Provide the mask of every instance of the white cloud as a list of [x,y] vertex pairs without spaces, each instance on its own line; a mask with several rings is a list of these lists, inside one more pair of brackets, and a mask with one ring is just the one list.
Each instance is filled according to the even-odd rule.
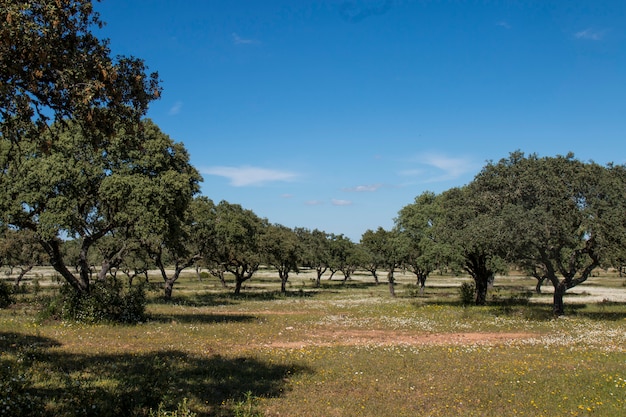
[[181,101],[177,101],[170,109],[168,113],[170,115],[176,115],[180,113],[182,109],[183,104]]
[[293,181],[298,175],[292,172],[261,168],[248,166],[236,167],[231,167],[217,166],[201,170],[203,174],[214,175],[224,177],[230,179],[230,185],[237,187],[248,186],[256,186],[265,184],[269,182],[282,181]]
[[237,33],[232,33],[233,43],[237,45],[244,45],[257,44],[260,42],[258,41],[253,39],[245,38],[240,37]]
[[310,200],[305,202],[305,205],[312,206],[323,205],[324,203],[323,201],[317,200]]
[[434,168],[434,173],[432,169],[419,168],[409,169],[402,172],[403,175],[412,176],[420,176],[429,175],[425,182],[439,182],[453,180],[474,171],[478,168],[477,164],[467,157],[451,157],[440,154],[431,153],[419,155],[416,160],[419,164]]
[[347,206],[352,205],[352,201],[348,200],[336,199],[332,199],[332,204],[335,206]]
[[500,21],[496,23],[496,25],[502,27],[506,29],[511,29],[512,27],[508,22],[504,21]]
[[439,177],[441,181],[446,180],[455,179],[475,169],[475,164],[473,164],[469,158],[459,157],[450,157],[434,154],[426,155],[424,154],[423,163],[434,167],[444,172],[443,175]]
[[374,192],[383,186],[380,184],[372,184],[370,185],[360,185],[355,187],[349,188],[344,188],[343,191],[350,192]]
[[574,34],[575,38],[580,39],[589,40],[593,40],[598,41],[603,39],[606,32],[606,30],[598,31],[594,30],[590,28],[588,28],[582,31],[581,31]]
[[406,176],[419,176],[423,174],[425,170],[421,169],[407,169],[399,172],[399,175]]

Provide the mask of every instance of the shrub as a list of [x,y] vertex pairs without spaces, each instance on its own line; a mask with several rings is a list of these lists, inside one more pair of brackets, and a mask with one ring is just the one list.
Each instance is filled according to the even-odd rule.
[[245,395],[244,399],[236,403],[233,408],[234,414],[235,417],[262,417],[263,415],[257,408],[257,398],[253,395],[251,391],[247,391]]
[[7,307],[14,302],[11,288],[6,282],[2,281],[0,281],[0,308],[5,308]]
[[177,410],[173,411],[166,411],[163,403],[160,403],[157,411],[150,409],[149,417],[195,417],[197,414],[190,410],[187,403],[187,399],[185,397],[182,402],[178,404]]
[[121,323],[137,323],[145,320],[145,313],[146,299],[143,284],[135,285],[125,288],[121,280],[111,278],[104,281],[98,281],[93,283],[89,294],[80,294],[67,284],[63,285],[58,298],[52,302],[43,315],[45,317],[55,317],[63,319],[88,323],[110,322]]
[[464,282],[460,287],[459,291],[460,293],[461,301],[463,305],[469,305],[475,302],[475,287],[474,283]]

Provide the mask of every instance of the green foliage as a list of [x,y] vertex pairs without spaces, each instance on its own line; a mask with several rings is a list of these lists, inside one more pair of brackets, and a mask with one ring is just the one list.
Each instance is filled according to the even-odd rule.
[[536,155],[525,156],[522,152],[515,152],[496,163],[488,163],[469,186],[476,198],[479,213],[492,220],[489,233],[498,239],[499,253],[510,261],[516,263],[537,279],[546,280],[554,286],[555,294],[553,310],[556,315],[563,314],[563,295],[565,291],[586,281],[595,268],[615,265],[622,256],[626,241],[626,223],[624,215],[626,211],[626,171],[623,166],[602,166],[577,160],[573,155],[540,158]]
[[475,299],[476,288],[474,283],[467,282],[463,282],[459,288],[460,297],[463,305],[469,305],[473,303]]
[[[143,61],[133,57],[118,57],[113,60],[107,41],[99,39],[90,31],[103,25],[93,7],[92,1],[84,0],[62,1],[0,0],[0,40],[0,54],[3,62],[12,65],[3,65],[0,74],[0,127],[3,136],[14,142],[19,142],[28,137],[37,137],[49,124],[50,120],[57,121],[71,119],[80,120],[86,132],[103,131],[104,135],[88,134],[89,140],[94,143],[105,141],[120,119],[126,126],[136,123],[147,110],[149,102],[159,97],[161,91],[157,73],[147,74]],[[50,144],[42,141],[42,148]]]
[[[119,265],[133,248],[135,239],[148,240],[156,229],[167,235],[166,243],[171,244],[179,236],[185,214],[194,194],[199,190],[200,175],[189,163],[189,155],[182,144],[174,142],[149,120],[144,120],[138,133],[117,126],[118,130],[102,147],[93,146],[82,130],[80,123],[68,122],[51,126],[42,139],[22,140],[19,147],[13,146],[5,137],[0,137],[0,161],[8,167],[0,174],[0,221],[20,231],[11,241],[22,235],[24,230],[29,230],[43,246],[56,270],[77,292],[88,293],[94,249],[99,249],[98,265]],[[72,244],[65,257],[62,248],[67,243],[61,236],[70,236]],[[39,140],[49,140],[53,142],[47,149],[41,150]],[[101,268],[101,280],[109,268]]]
[[35,399],[27,389],[29,381],[23,369],[14,367],[15,363],[11,363],[8,361],[0,360],[0,416],[25,417],[33,415],[33,410],[40,408],[35,403]]
[[58,299],[50,305],[44,316],[55,316],[62,319],[87,323],[95,323],[106,322],[131,324],[145,321],[145,311],[146,299],[143,283],[125,288],[121,280],[110,278],[106,280],[94,282],[88,294],[82,294],[75,291],[67,284],[62,287]]
[[263,415],[257,408],[257,398],[253,395],[251,391],[247,391],[245,395],[244,399],[236,403],[233,407],[234,417],[263,417]]
[[5,308],[7,307],[14,302],[14,301],[11,288],[5,281],[0,281],[0,308]]
[[150,410],[149,417],[196,417],[198,414],[190,410],[188,404],[187,405],[188,399],[184,398],[182,402],[178,404],[176,411],[169,411],[165,410],[165,406],[162,401],[156,411],[151,409]]
[[220,265],[227,271],[234,275],[236,281],[235,294],[240,293],[242,283],[250,278],[258,269],[262,261],[262,256],[260,244],[261,237],[268,227],[267,219],[260,218],[253,211],[243,208],[237,204],[231,204],[222,200],[215,208],[216,212],[215,231],[213,243],[214,252],[209,255],[213,263]]

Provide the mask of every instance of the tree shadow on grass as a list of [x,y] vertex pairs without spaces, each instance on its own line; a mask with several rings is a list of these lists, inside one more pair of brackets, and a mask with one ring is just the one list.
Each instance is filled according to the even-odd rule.
[[[47,349],[60,344],[54,340],[43,338],[38,343],[38,353],[25,358],[17,354],[2,359],[3,364],[12,369],[11,373],[22,375],[18,385],[12,388],[13,393],[0,392],[0,400],[13,400],[9,415],[48,416],[146,416],[163,404],[163,409],[172,411],[187,398],[192,411],[199,416],[215,416],[226,417],[235,415],[234,404],[245,399],[246,395],[265,398],[280,396],[287,388],[288,377],[303,372],[312,372],[307,368],[292,364],[272,364],[256,358],[244,356],[234,357],[192,355],[176,350],[167,350],[146,353],[98,354],[74,354]],[[11,346],[29,346],[33,344],[32,336],[9,333],[0,333],[0,341]]]
[[313,290],[306,290],[287,291],[284,293],[278,290],[262,290],[250,291],[251,287],[244,287],[240,294],[231,293],[226,296],[233,300],[244,301],[248,300],[253,301],[270,301],[294,298],[312,298],[319,294],[319,291]]
[[269,301],[293,298],[310,298],[319,294],[319,290],[305,290],[301,289],[295,290],[289,290],[284,293],[278,290],[268,290],[262,287],[256,288],[252,286],[244,286],[240,294],[234,294],[232,290],[219,293],[200,293],[180,295],[173,297],[169,300],[159,297],[149,301],[150,303],[160,305],[177,305],[193,307],[207,307],[231,305],[237,305],[244,301]]
[[388,285],[387,280],[381,280],[378,285],[375,281],[367,282],[358,280],[348,279],[350,280],[345,280],[337,278],[333,278],[333,280],[329,280],[327,279],[320,282],[320,289],[336,290],[336,292],[344,291],[352,289],[363,289],[374,288],[379,287],[384,285]]
[[149,321],[168,323],[174,322],[187,323],[218,324],[216,323],[238,323],[251,322],[259,319],[257,317],[252,315],[240,314],[216,314],[194,313],[186,314],[169,313],[165,314],[150,314]]
[[22,351],[25,349],[48,348],[62,345],[59,342],[51,338],[35,335],[28,335],[12,332],[0,332],[0,352],[13,352]]
[[228,293],[209,293],[198,292],[191,294],[175,295],[170,299],[165,299],[162,295],[150,300],[150,303],[157,304],[165,304],[169,305],[173,304],[194,307],[210,307],[236,304]]
[[582,312],[577,315],[580,317],[586,317],[594,320],[603,321],[619,321],[626,320],[626,311],[619,312],[613,311],[614,312],[604,311],[596,311],[592,312]]
[[443,306],[472,309],[473,308],[479,308],[486,313],[499,317],[515,317],[529,320],[544,321],[548,321],[554,319],[554,315],[551,304],[531,303],[528,299],[515,297],[488,300],[484,306],[477,306],[473,304],[464,305],[457,295],[457,298],[444,299],[436,297],[427,300],[417,299],[411,303],[416,309],[428,305]]
[[617,321],[626,320],[626,303],[605,301],[588,304],[578,304],[566,305],[566,314],[568,313],[568,309],[572,308],[574,316],[589,318],[593,320],[604,321]]

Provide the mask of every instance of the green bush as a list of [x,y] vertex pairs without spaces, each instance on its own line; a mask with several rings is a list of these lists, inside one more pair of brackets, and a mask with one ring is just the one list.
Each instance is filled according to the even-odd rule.
[[469,305],[475,303],[475,287],[474,283],[464,282],[460,287],[459,291],[460,293],[461,301],[463,305]]
[[166,411],[163,403],[160,403],[157,411],[150,409],[149,417],[194,417],[198,415],[190,410],[187,403],[187,399],[185,397],[182,402],[178,404],[177,410],[173,411]]
[[233,408],[234,414],[235,417],[263,417],[263,415],[257,408],[257,403],[258,399],[253,395],[251,391],[247,391],[244,399],[236,403]]
[[137,323],[145,320],[145,313],[146,299],[143,284],[135,285],[126,288],[121,280],[111,278],[104,281],[97,281],[93,283],[89,294],[80,294],[68,284],[63,285],[58,298],[52,302],[43,314],[44,318],[49,317],[55,317],[67,320],[89,323],[111,322],[118,323]]
[[9,286],[5,281],[0,281],[0,308],[5,308],[7,307],[14,302],[14,301],[10,284]]

